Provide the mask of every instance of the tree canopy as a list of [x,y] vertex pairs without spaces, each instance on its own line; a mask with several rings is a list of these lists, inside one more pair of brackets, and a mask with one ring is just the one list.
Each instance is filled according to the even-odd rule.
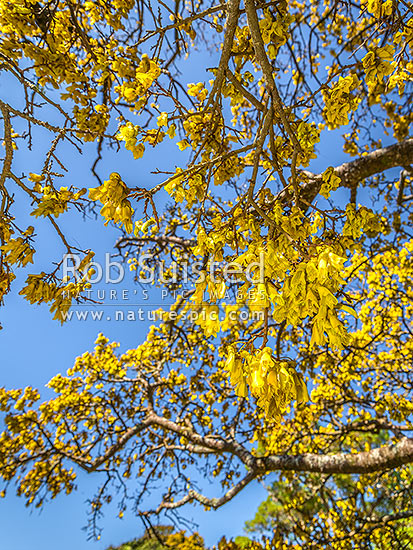
[[181,548],[185,550],[205,550],[204,540],[197,534],[186,535],[185,531],[176,532],[172,526],[164,526],[158,525],[155,532],[149,529],[142,536],[138,538],[123,544],[117,548],[111,547],[107,550],[165,550],[169,548],[180,550]]
[[[318,548],[407,548],[412,539],[407,526],[412,514],[412,296],[413,257],[412,212],[413,140],[411,132],[413,18],[411,2],[392,0],[227,1],[61,0],[0,0],[0,66],[15,84],[15,101],[0,99],[4,152],[0,177],[0,299],[7,308],[7,293],[18,292],[32,304],[47,304],[56,321],[64,322],[73,303],[87,303],[95,268],[87,234],[80,250],[61,223],[98,210],[101,223],[118,225],[122,235],[115,245],[135,279],[165,261],[164,276],[155,282],[176,299],[172,308],[161,310],[143,342],[123,354],[101,334],[94,350],[77,358],[72,370],[49,381],[55,397],[44,401],[35,388],[0,390],[5,429],[0,438],[0,474],[8,491],[14,484],[28,503],[40,507],[49,498],[75,489],[78,469],[100,473],[102,484],[91,502],[90,531],[97,536],[103,506],[117,498],[120,517],[129,505],[145,522],[176,516],[187,502],[218,509],[255,480],[272,479],[278,529],[266,543],[275,549]],[[36,226],[45,218],[61,240],[62,250],[50,250],[50,269],[30,272],[22,289],[16,287],[16,272],[36,261],[35,251],[44,245],[36,236]],[[116,153],[124,147],[137,167],[153,147],[160,153],[156,185],[147,188],[125,178]],[[89,190],[70,180],[70,160],[73,153],[96,149]],[[38,131],[47,132],[49,143],[41,164],[23,169],[18,155],[35,146]],[[222,491],[213,497],[202,492],[202,479],[215,478]],[[64,277],[62,251],[80,259],[70,275]],[[205,66],[204,81],[191,82],[190,62]],[[162,151],[172,143],[177,149],[169,167],[162,166]],[[159,496],[157,507],[147,508],[145,497],[153,489]],[[110,159],[113,172],[101,174],[101,158]],[[338,143],[337,159],[346,153],[346,162],[336,161],[328,144]],[[33,215],[33,226],[22,225],[22,210]]]

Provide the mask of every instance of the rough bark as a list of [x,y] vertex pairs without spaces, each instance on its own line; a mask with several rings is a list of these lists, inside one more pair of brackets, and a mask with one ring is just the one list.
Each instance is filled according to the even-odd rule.
[[[399,167],[407,168],[413,161],[413,139],[406,139],[408,140],[379,149],[358,158],[335,167],[335,173],[340,177],[342,186],[354,191],[361,182],[367,178],[381,173],[392,168]],[[308,178],[308,182],[301,187],[300,196],[309,202],[313,201],[319,192],[322,184],[322,174],[314,174],[310,172],[304,172]]]

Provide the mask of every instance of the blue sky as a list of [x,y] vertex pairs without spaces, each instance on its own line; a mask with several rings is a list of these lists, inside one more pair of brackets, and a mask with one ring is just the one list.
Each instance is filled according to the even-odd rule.
[[[35,265],[19,272],[13,291],[6,299],[6,306],[1,313],[1,321],[5,329],[0,332],[1,360],[1,385],[10,388],[30,385],[41,389],[55,373],[63,373],[72,366],[75,357],[91,349],[98,333],[102,332],[111,340],[121,342],[121,350],[135,347],[144,339],[148,325],[144,322],[115,322],[104,317],[101,321],[71,321],[62,326],[52,319],[46,306],[33,307],[16,294],[27,274],[50,270],[50,259],[60,258],[63,251],[61,244],[47,221],[39,220],[36,225],[38,235]],[[16,497],[10,491],[6,499],[0,501],[0,527],[2,548],[9,550],[54,550],[57,545],[62,550],[105,548],[111,544],[116,545],[140,535],[143,529],[140,521],[128,514],[121,520],[116,518],[116,510],[106,509],[103,535],[99,542],[87,541],[87,535],[82,529],[87,520],[85,502],[93,493],[96,478],[79,473],[78,491],[70,496],[60,496],[39,511],[25,508],[23,500]],[[201,508],[187,507],[185,515],[199,524],[199,531],[209,544],[214,544],[224,534],[228,537],[242,534],[243,523],[252,517],[266,493],[262,486],[255,482],[218,512],[204,512]],[[99,166],[100,173],[105,180],[111,171],[119,171],[129,186],[150,187],[159,182],[161,177],[150,173],[155,168],[170,169],[182,161],[178,160],[179,149],[171,141],[161,150],[149,150],[142,160],[134,161],[131,154],[122,149],[118,154],[104,152],[104,159]],[[59,223],[71,242],[82,247],[89,247],[96,251],[99,260],[105,252],[113,252],[113,244],[120,234],[113,226],[103,230],[103,221],[90,218],[84,221],[77,215],[70,214],[59,218]],[[59,183],[88,187],[97,185],[89,170],[94,157],[94,149],[89,147],[83,156],[72,149],[64,151],[70,173]],[[26,151],[23,143],[16,155],[15,172],[39,172],[52,137],[43,129],[35,132],[35,146],[32,152]],[[322,140],[319,156],[313,169],[318,171],[347,160],[342,152],[336,133],[331,133]],[[200,58],[185,65],[186,82],[195,82],[208,79],[209,75],[202,72],[202,66],[214,66],[214,59],[209,56],[207,63]],[[1,97],[18,108],[21,100],[11,79],[3,78],[0,88]],[[16,212],[23,227],[33,223],[27,204],[20,191],[16,190]],[[220,493],[220,488],[212,483],[208,492],[212,497]],[[133,282],[129,280],[122,288],[134,289]],[[158,207],[162,207],[165,198],[158,197]],[[156,300],[156,293],[152,293],[152,300]]]

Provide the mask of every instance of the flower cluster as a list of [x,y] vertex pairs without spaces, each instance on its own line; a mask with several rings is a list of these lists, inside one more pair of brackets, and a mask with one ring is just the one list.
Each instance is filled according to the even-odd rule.
[[102,185],[94,189],[90,189],[89,194],[90,199],[94,201],[99,200],[103,205],[101,210],[101,214],[106,220],[105,225],[110,221],[124,225],[125,230],[130,234],[133,229],[132,221],[133,211],[132,207],[128,199],[129,193],[129,189],[123,181],[118,173],[112,173],[109,179]]

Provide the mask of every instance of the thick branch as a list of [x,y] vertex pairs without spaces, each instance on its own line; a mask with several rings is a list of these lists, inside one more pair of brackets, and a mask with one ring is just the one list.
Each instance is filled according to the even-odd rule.
[[207,109],[216,95],[220,90],[225,76],[225,72],[230,58],[232,47],[239,16],[239,8],[240,0],[228,0],[227,5],[227,16],[224,40],[221,57],[212,89],[208,101]]
[[144,421],[126,432],[103,456],[96,459],[87,469],[92,470],[102,464],[129,441],[133,437],[149,426],[156,426],[185,438],[190,442],[198,447],[200,452],[213,451],[218,454],[225,453],[236,456],[247,466],[254,478],[272,471],[282,471],[315,472],[325,474],[364,474],[396,468],[413,462],[413,438],[403,438],[399,442],[382,446],[365,452],[355,453],[316,454],[308,453],[297,455],[288,454],[275,456],[261,457],[255,457],[242,445],[232,439],[216,438],[211,435],[203,436],[187,426],[180,425],[173,421],[160,416],[151,411]]
[[197,444],[211,449],[215,449],[218,453],[225,452],[235,455],[254,472],[257,476],[269,471],[293,471],[344,474],[361,474],[381,471],[398,467],[413,462],[413,438],[404,438],[394,444],[389,444],[362,453],[338,453],[330,455],[306,453],[299,455],[285,455],[256,458],[241,445],[233,440],[216,439],[211,436],[204,437],[185,427],[177,425],[173,422],[152,413],[151,418],[153,423],[173,432],[184,435],[191,441]]
[[[305,454],[301,455],[288,455],[260,458],[256,458],[243,448],[243,452],[249,455],[249,462],[253,461],[254,465],[247,475],[220,497],[216,498],[210,498],[191,489],[182,499],[175,501],[164,500],[155,511],[148,512],[148,514],[158,514],[163,510],[176,509],[190,502],[197,501],[203,505],[217,509],[235,497],[245,486],[258,477],[270,471],[289,471],[312,472],[327,474],[364,474],[398,467],[413,461],[413,439],[406,438],[393,445],[387,445],[370,451],[355,454],[347,453],[339,453],[332,455]],[[402,518],[391,517],[386,521],[392,521]],[[239,455],[239,447],[231,450]]]
[[256,58],[262,70],[266,84],[267,89],[273,100],[275,107],[284,127],[290,138],[295,150],[300,151],[301,147],[292,129],[284,110],[283,104],[273,77],[273,70],[265,52],[265,48],[259,25],[258,17],[254,0],[245,0],[245,7],[247,18]]
[[[335,173],[340,177],[342,186],[352,189],[356,188],[364,179],[383,172],[389,169],[397,167],[405,167],[413,162],[413,139],[407,139],[405,141],[381,148],[354,160],[335,167]],[[300,196],[309,202],[312,202],[319,192],[322,182],[322,174],[315,175],[309,172],[305,172],[309,180],[301,189]]]
[[364,452],[355,454],[349,453],[338,453],[330,455],[323,455],[313,454],[270,456],[263,459],[266,468],[270,471],[290,471],[313,472],[329,474],[363,474],[381,471],[398,467],[413,462],[413,438],[404,438],[395,444],[390,444]]
[[12,140],[11,136],[12,130],[9,111],[4,103],[0,100],[0,108],[3,116],[4,130],[4,140],[6,151],[6,153],[1,174],[0,175],[0,188],[5,191],[4,185],[10,171],[12,163],[13,157],[13,151]]
[[335,169],[336,172],[340,177],[344,186],[351,188],[370,176],[377,174],[398,166],[405,166],[409,164],[413,161],[413,139],[406,140],[374,151],[353,161],[343,164]]

